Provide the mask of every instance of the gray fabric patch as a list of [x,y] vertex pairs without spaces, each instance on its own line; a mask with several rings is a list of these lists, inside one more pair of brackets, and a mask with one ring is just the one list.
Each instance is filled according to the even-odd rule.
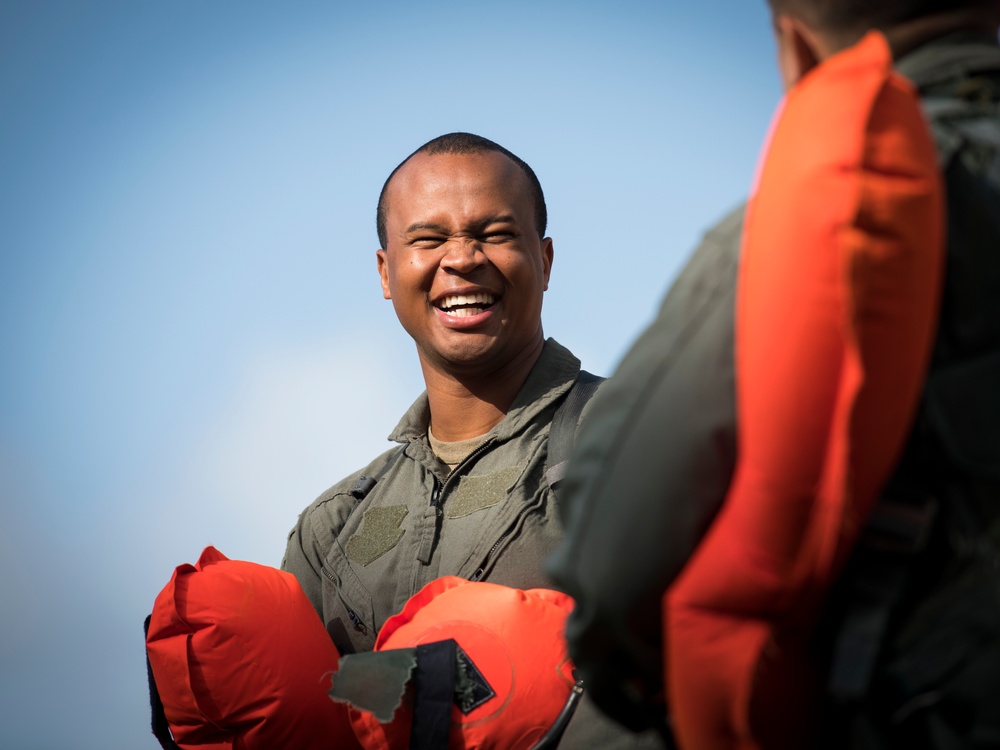
[[355,563],[366,566],[393,548],[400,540],[405,532],[399,527],[408,510],[404,504],[382,507],[372,507],[365,511],[360,529],[349,539],[345,547],[346,556]]
[[340,658],[338,670],[333,676],[333,683],[328,692],[329,697],[336,702],[349,703],[359,709],[372,713],[380,723],[389,723],[401,703],[406,687],[417,664],[416,648],[409,648],[344,655]]
[[[340,658],[338,670],[334,673],[328,695],[333,701],[349,704],[360,710],[372,713],[380,723],[389,723],[399,707],[419,661],[419,653],[416,647],[344,655]],[[456,643],[454,702],[465,715],[497,696],[476,665]]]
[[506,498],[509,489],[520,475],[522,469],[516,465],[488,475],[478,476],[462,476],[454,494],[446,503],[447,517],[452,519],[462,517],[498,504]]

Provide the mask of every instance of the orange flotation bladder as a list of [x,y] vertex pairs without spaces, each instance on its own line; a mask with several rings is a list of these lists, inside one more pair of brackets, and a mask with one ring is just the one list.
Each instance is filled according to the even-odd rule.
[[943,257],[943,200],[934,147],[912,86],[894,72],[885,38],[873,32],[855,46],[824,61],[790,90],[776,119],[747,211],[737,292],[736,347],[738,463],[725,503],[710,531],[664,599],[667,695],[679,743],[687,750],[709,748],[808,747],[811,696],[806,648],[822,603],[900,451],[912,419],[927,364],[937,312]]
[[[466,712],[452,705],[449,747],[455,750],[528,750],[550,729],[565,705],[575,683],[563,636],[566,616],[572,608],[572,599],[563,593],[542,589],[521,590],[485,582],[474,583],[451,575],[433,581],[411,597],[401,612],[389,618],[381,629],[374,651],[410,648],[453,638],[493,693]],[[412,695],[408,695],[390,723],[380,723],[371,713],[352,708],[349,713],[356,733],[366,750],[407,749],[413,720]]]
[[359,747],[350,726],[344,705],[332,702],[326,693],[340,658],[319,617],[293,575],[270,567],[229,559],[212,547],[207,547],[195,565],[180,565],[155,601],[146,638],[147,656],[174,742],[185,750],[275,750],[280,747],[301,750],[351,750]]

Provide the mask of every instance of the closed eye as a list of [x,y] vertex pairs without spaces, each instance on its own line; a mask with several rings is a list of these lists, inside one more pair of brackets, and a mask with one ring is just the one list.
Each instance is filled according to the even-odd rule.
[[410,239],[409,244],[414,247],[419,248],[434,248],[439,246],[447,240],[444,237],[435,235],[422,235]]

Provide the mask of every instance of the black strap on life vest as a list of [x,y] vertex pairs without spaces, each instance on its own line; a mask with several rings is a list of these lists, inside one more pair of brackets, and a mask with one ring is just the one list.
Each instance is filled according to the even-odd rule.
[[877,659],[886,635],[891,615],[906,590],[915,558],[925,549],[938,509],[937,503],[933,498],[925,497],[904,503],[882,498],[874,507],[854,554],[852,565],[864,574],[849,575],[846,592],[847,608],[835,640],[828,679],[828,692],[837,703],[847,703],[864,699],[868,693]]
[[[461,667],[457,658],[460,648],[454,638],[441,641],[423,644],[416,647],[417,664],[413,674],[414,696],[414,706],[409,745],[410,750],[446,750],[449,745],[452,707],[456,702],[456,670]],[[552,725],[531,750],[555,750],[584,694],[583,682],[578,680],[572,688],[566,702]]]
[[414,707],[409,746],[411,750],[442,750],[448,747],[451,725],[451,713],[455,695],[455,680],[457,643],[453,638],[416,646],[417,663],[414,673]]

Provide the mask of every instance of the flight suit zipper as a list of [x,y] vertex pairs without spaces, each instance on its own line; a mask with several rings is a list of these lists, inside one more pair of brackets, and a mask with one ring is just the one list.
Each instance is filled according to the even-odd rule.
[[428,507],[425,511],[422,523],[424,530],[421,530],[419,546],[417,552],[417,558],[422,565],[429,565],[440,531],[442,511],[440,501],[442,486],[437,477],[433,476],[433,484],[430,501]]
[[479,581],[484,574],[486,565],[489,563],[493,555],[510,533],[510,528],[502,534],[492,546],[488,552],[483,566],[478,568],[469,579],[470,581],[475,582]]
[[431,527],[431,533],[424,533],[421,538],[416,558],[424,565],[430,564],[434,548],[440,534],[443,512],[441,505],[441,499],[444,492],[448,487],[453,477],[458,476],[460,468],[474,458],[489,450],[496,441],[491,438],[471,452],[448,476],[443,483],[437,477],[432,475],[433,485],[429,505],[424,514],[433,517],[427,519],[426,524]]

